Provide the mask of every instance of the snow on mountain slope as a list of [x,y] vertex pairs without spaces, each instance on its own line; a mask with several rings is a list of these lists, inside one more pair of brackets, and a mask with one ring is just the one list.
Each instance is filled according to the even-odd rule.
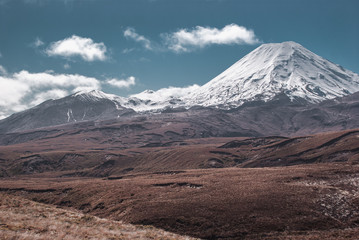
[[317,55],[295,42],[263,44],[248,54],[212,80],[202,86],[194,85],[182,88],[176,87],[164,88],[156,91],[148,90],[132,95],[127,98],[104,93],[100,91],[80,92],[74,95],[90,100],[107,99],[115,103],[118,107],[122,106],[139,112],[163,109],[170,107],[184,107],[188,108],[196,105],[207,106],[217,106],[227,108],[240,106],[245,102],[256,100],[268,101],[280,94],[285,94],[293,101],[299,98],[311,103],[316,103],[325,100],[347,95],[359,91],[359,75],[329,61]]
[[177,88],[173,87],[165,88],[155,91],[147,90],[138,94],[131,95],[129,98],[116,99],[123,106],[134,109],[136,111],[149,111],[173,107],[191,107],[196,105],[207,106],[215,106],[227,108],[240,106],[245,102],[256,100],[268,101],[283,93],[289,97],[292,101],[302,99],[311,103],[316,103],[325,100],[347,95],[359,91],[359,75],[329,61],[317,55],[295,42],[285,42],[281,43],[276,43],[264,44],[255,49],[205,85],[201,86],[195,85],[183,88]]
[[178,87],[173,87],[163,88],[156,91],[146,90],[142,92],[137,94],[131,95],[127,101],[122,104],[125,106],[133,109],[136,111],[145,111],[159,109],[163,109],[167,107],[176,107],[185,106],[188,104],[182,100],[191,93],[197,90],[200,86],[195,84],[194,85],[182,88]]
[[148,90],[128,97],[123,97],[104,93],[98,90],[79,92],[58,100],[49,100],[37,106],[22,112],[14,114],[6,119],[0,121],[0,131],[17,131],[80,121],[116,118],[133,114],[137,112],[156,111],[168,108],[184,107],[189,108],[196,105],[205,106],[214,106],[226,109],[239,106],[246,102],[254,100],[270,101],[278,96],[287,96],[293,101],[301,99],[311,103],[316,103],[324,100],[351,94],[359,91],[359,75],[343,68],[315,54],[294,42],[282,42],[284,43],[264,44],[248,54],[222,73],[203,86],[194,85],[183,88],[173,87],[165,88],[155,91]]
[[108,94],[103,92],[99,90],[92,90],[90,91],[81,91],[77,92],[72,95],[73,97],[77,97],[81,98],[86,101],[98,101],[101,99],[106,99],[113,100],[119,97],[117,96],[112,94]]
[[247,101],[256,100],[261,100],[268,101],[280,93],[284,93],[291,99],[301,98],[313,103],[353,93],[359,91],[359,75],[343,68],[313,53],[297,43],[293,42],[264,44],[259,47],[244,57],[222,73],[206,84],[189,94],[184,100],[189,106],[193,105],[214,106],[212,105],[237,106]]
[[89,91],[83,91],[77,92],[70,96],[77,98],[78,98],[84,101],[94,102],[98,102],[103,100],[105,99],[113,102],[113,104],[115,104],[117,110],[121,110],[124,109],[122,106],[126,104],[128,102],[127,98],[121,97],[116,95],[110,94],[105,93],[99,90],[93,90]]

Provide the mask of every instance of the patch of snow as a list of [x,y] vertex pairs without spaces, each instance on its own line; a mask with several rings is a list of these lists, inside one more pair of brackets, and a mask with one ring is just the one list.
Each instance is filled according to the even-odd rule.
[[76,123],[76,120],[73,115],[72,109],[68,109],[67,114],[67,123],[68,121],[69,123],[72,118]]
[[146,90],[140,93],[136,94],[130,96],[124,106],[130,107],[136,111],[146,111],[150,110],[163,109],[167,107],[173,107],[186,106],[186,102],[183,101],[184,98],[193,92],[197,90],[200,86],[195,84],[190,86],[181,88],[182,87],[173,87],[163,88],[156,91],[150,90]]

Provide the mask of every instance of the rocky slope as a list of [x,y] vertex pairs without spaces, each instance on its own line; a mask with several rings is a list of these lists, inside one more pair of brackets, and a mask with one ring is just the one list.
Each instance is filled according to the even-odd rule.
[[18,132],[26,130],[57,125],[91,120],[93,121],[114,118],[119,118],[123,116],[133,114],[134,110],[122,107],[119,102],[114,99],[114,96],[108,94],[104,94],[103,92],[94,90],[89,92],[79,92],[63,98],[55,100],[48,100],[30,109],[14,114],[7,118],[0,121],[0,133],[9,132]]

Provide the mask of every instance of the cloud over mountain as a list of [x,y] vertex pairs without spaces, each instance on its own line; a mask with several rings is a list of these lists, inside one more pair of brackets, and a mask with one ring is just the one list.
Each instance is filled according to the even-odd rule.
[[57,74],[52,71],[33,73],[24,70],[15,73],[9,74],[4,67],[0,66],[0,119],[5,117],[15,112],[21,111],[34,106],[46,100],[60,98],[72,93],[80,91],[87,91],[101,89],[103,85],[112,85],[118,88],[128,88],[135,85],[135,77],[132,76],[126,79],[118,79],[114,78],[110,79],[99,79],[92,77],[85,76],[77,74]]
[[197,48],[203,48],[212,45],[229,45],[238,44],[236,45],[245,44],[255,44],[260,42],[255,35],[253,30],[250,30],[242,26],[238,26],[237,24],[231,24],[227,25],[221,29],[208,27],[197,26],[192,29],[187,29],[185,28],[169,34],[164,34],[163,37],[169,49],[176,52],[188,52]]
[[131,76],[126,79],[110,79],[106,81],[107,84],[117,88],[128,88],[134,85],[135,85],[136,81],[135,82],[135,77]]
[[31,45],[36,48],[37,48],[45,44],[38,36]]
[[183,28],[177,31],[168,33],[160,33],[161,43],[156,43],[142,35],[138,34],[134,28],[128,28],[124,31],[124,35],[127,39],[131,39],[142,44],[145,49],[156,51],[172,51],[178,53],[185,52],[189,52],[212,45],[232,45],[255,44],[260,43],[253,30],[247,28],[236,24],[229,24],[220,29],[213,27],[209,27],[197,26],[191,29]]
[[124,36],[129,39],[131,39],[142,44],[144,48],[149,49],[147,50],[151,50],[153,49],[151,45],[152,45],[151,41],[145,37],[141,35],[138,34],[134,28],[127,28],[124,32]]
[[71,36],[71,37],[51,43],[49,47],[47,48],[46,53],[49,56],[59,56],[67,58],[71,57],[80,56],[83,60],[91,62],[96,60],[103,61],[107,59],[106,55],[107,49],[104,42],[96,43],[90,38],[85,38],[75,35]]

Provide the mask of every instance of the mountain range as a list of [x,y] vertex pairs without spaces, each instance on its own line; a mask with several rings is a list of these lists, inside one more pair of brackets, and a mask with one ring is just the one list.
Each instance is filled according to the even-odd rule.
[[[191,111],[194,119],[203,112],[215,112],[229,118],[235,127],[246,125],[245,129],[255,129],[256,135],[275,134],[287,135],[321,131],[320,128],[327,128],[331,125],[334,131],[358,126],[354,123],[357,117],[356,100],[359,96],[345,97],[359,91],[359,75],[329,61],[313,53],[297,43],[293,42],[276,43],[263,44],[248,54],[212,80],[202,86],[195,85],[185,88],[167,88],[156,91],[149,90],[127,97],[123,97],[104,93],[98,90],[78,92],[64,98],[46,101],[30,109],[14,114],[7,118],[0,121],[0,133],[20,132],[40,128],[86,121],[99,121],[111,119],[128,119],[134,116],[152,115],[156,113],[171,113]],[[309,126],[302,128],[305,123],[312,123],[314,118],[315,123],[312,131],[308,131]],[[177,119],[184,115],[178,114]],[[219,123],[218,128],[224,127]],[[257,127],[262,125],[271,127]],[[278,122],[281,126],[275,126]]]

